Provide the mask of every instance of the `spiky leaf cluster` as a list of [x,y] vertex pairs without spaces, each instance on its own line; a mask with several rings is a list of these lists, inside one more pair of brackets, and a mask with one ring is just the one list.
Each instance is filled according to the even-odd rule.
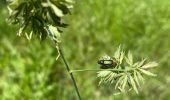
[[99,85],[103,83],[110,85],[113,85],[115,90],[118,90],[120,92],[126,92],[133,89],[137,93],[138,93],[138,89],[140,88],[142,83],[144,83],[144,75],[152,76],[156,76],[157,75],[152,73],[148,70],[155,67],[158,65],[156,62],[146,62],[146,59],[142,59],[144,60],[138,62],[134,62],[133,56],[132,55],[130,50],[126,56],[125,53],[120,46],[115,53],[113,57],[117,62],[117,66],[111,69],[107,69],[97,72],[98,73],[97,77],[101,79],[100,80]]
[[[63,31],[61,31],[61,27],[65,27],[68,25],[62,22],[62,17],[70,13],[70,8],[72,8],[73,1],[71,0],[9,0],[11,1],[8,6],[9,11],[10,15],[8,19],[9,22],[13,24],[19,24],[19,30],[17,34],[17,35],[21,36],[22,35],[26,36],[29,39],[31,39],[32,35],[35,35],[39,37],[41,41],[42,40],[44,39],[48,36],[50,36],[55,42],[59,42],[58,39],[60,37],[57,37],[56,32],[58,34]],[[52,32],[47,32],[49,31],[54,31]]]

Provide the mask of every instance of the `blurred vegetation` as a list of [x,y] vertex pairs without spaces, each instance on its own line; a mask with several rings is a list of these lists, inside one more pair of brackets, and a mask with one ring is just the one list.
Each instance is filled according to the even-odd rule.
[[[68,28],[64,29],[64,33],[62,33],[62,44],[66,58],[69,62],[72,69],[98,69],[99,67],[96,62],[97,62],[98,58],[105,54],[112,55],[119,44],[123,44],[125,50],[129,50],[134,54],[136,59],[146,58],[160,62],[159,63],[159,67],[153,71],[159,75],[155,78],[147,78],[144,84],[139,91],[139,95],[132,92],[115,96],[112,93],[112,86],[103,86],[99,87],[97,83],[99,81],[96,77],[96,73],[90,72],[76,73],[75,75],[83,100],[114,100],[112,99],[121,100],[123,99],[128,100],[170,100],[170,76],[170,61],[169,63],[170,55],[170,0],[164,0],[106,0],[99,1],[87,0],[77,0],[74,9],[72,10],[72,14],[66,17],[66,21],[70,24]],[[57,54],[56,50],[51,42],[47,40],[41,42],[35,38],[30,41],[16,36],[17,28],[18,27],[9,25],[6,20],[8,13],[5,3],[1,0],[0,3],[0,81],[0,99],[5,100],[74,100],[77,98],[69,76],[68,75],[63,64],[60,60],[54,61]]]

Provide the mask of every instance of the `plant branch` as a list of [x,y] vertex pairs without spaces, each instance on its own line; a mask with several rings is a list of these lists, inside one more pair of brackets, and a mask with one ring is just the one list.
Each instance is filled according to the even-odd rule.
[[[77,95],[78,95],[78,99],[81,100],[80,92],[79,92],[76,82],[72,73],[70,73],[70,68],[67,62],[61,49],[62,48],[58,46],[57,41],[53,40],[53,41],[56,45],[56,48],[59,54],[56,59],[56,61],[59,57],[60,55],[66,67],[67,71],[68,72],[70,76],[76,91]],[[53,34],[49,29],[47,25],[45,28],[45,29],[48,33],[49,35],[53,35]]]
[[127,69],[90,69],[76,70],[70,70],[70,73],[80,72],[91,71],[118,71],[125,72],[137,69],[135,68],[131,68]]
[[64,63],[69,74],[71,78],[76,91],[78,96],[79,100],[81,100],[81,97],[77,86],[76,82],[72,73],[70,73],[70,68],[67,62],[61,49],[62,48],[59,48],[59,52]]

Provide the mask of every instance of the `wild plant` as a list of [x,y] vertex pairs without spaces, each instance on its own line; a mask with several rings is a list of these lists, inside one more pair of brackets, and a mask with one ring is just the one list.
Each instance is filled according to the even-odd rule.
[[142,61],[136,61],[130,51],[126,53],[120,45],[113,55],[114,56],[110,56],[106,55],[100,58],[99,57],[98,65],[96,62],[96,66],[97,66],[101,65],[99,69],[89,69],[71,70],[67,61],[64,56],[61,45],[62,29],[62,28],[66,28],[68,25],[65,23],[63,21],[64,16],[71,13],[70,9],[72,9],[75,2],[72,0],[8,0],[9,2],[8,8],[9,12],[9,16],[8,21],[12,24],[17,24],[19,27],[17,34],[19,36],[25,37],[29,40],[31,40],[33,36],[35,36],[42,41],[46,39],[47,37],[51,39],[55,46],[58,53],[56,60],[60,58],[62,59],[66,67],[66,69],[72,81],[79,99],[80,100],[81,96],[75,80],[73,74],[73,73],[77,72],[88,71],[92,71],[97,72],[97,76],[100,80],[99,85],[105,84],[114,86],[113,90],[118,92],[114,93],[114,94],[125,93],[131,90],[134,90],[138,95],[139,91],[139,88],[141,88],[143,83],[144,83],[144,75],[152,76],[156,76],[157,75],[152,73],[148,70],[157,66],[158,64],[155,62],[147,62],[146,58],[141,60]]

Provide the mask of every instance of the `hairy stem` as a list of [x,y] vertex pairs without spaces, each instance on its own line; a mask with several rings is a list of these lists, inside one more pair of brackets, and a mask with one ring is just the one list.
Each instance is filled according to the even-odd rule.
[[74,86],[79,99],[80,100],[81,100],[80,92],[79,92],[76,82],[72,73],[70,73],[70,68],[67,62],[61,49],[62,48],[59,48],[59,52],[64,63],[69,74],[72,80]]

